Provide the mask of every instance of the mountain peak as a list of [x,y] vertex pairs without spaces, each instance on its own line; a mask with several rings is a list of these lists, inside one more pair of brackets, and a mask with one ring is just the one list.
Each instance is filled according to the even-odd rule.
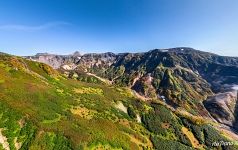
[[81,56],[81,53],[78,51],[76,51],[71,55],[76,56]]

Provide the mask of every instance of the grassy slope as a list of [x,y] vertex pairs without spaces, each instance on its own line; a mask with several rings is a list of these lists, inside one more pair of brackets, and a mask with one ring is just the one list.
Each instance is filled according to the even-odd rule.
[[[1,55],[0,68],[0,77],[1,81],[0,86],[0,111],[1,117],[0,128],[3,128],[3,134],[7,137],[10,148],[14,149],[15,145],[14,139],[17,138],[17,141],[27,148],[34,149],[49,149],[59,145],[68,149],[79,149],[85,147],[91,148],[101,146],[111,147],[121,149],[137,149],[140,147],[134,142],[130,142],[131,136],[136,136],[146,140],[146,136],[144,137],[139,133],[136,132],[130,127],[132,124],[135,130],[140,128],[142,132],[146,132],[144,128],[131,119],[128,115],[115,108],[116,101],[126,101],[135,100],[123,90],[98,84],[79,82],[75,80],[67,80],[58,75],[56,71],[43,64],[5,55]],[[77,111],[78,108],[87,111]],[[131,131],[133,134],[128,133],[124,131]],[[127,123],[122,124],[122,120]],[[29,129],[25,129],[28,124]],[[32,135],[32,138],[26,137]],[[25,134],[23,130],[27,130]]]
[[[182,129],[184,126],[189,130],[200,143],[206,147],[211,147],[211,143],[217,137],[222,138],[216,130],[210,130],[210,125],[195,125],[186,119],[181,119],[164,106],[156,103],[146,103],[134,98],[126,89],[120,87],[107,86],[103,84],[98,84],[82,82],[70,79],[65,79],[49,66],[20,58],[1,54],[0,59],[0,130],[7,139],[6,143],[10,149],[30,149],[34,150],[41,149],[129,149],[167,149],[175,147],[185,149],[191,149],[192,144],[188,137],[182,133]],[[128,109],[128,114],[121,111],[114,106],[121,101]],[[137,123],[136,118],[136,114],[142,116],[142,123]],[[4,148],[0,144],[0,149]],[[216,135],[215,138],[211,135]]]

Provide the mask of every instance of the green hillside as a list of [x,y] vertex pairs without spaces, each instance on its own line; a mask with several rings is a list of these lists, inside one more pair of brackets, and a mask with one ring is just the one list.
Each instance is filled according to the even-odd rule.
[[[22,58],[5,54],[0,54],[0,149],[7,150],[28,150],[26,149],[35,150],[61,150],[74,149],[78,150],[85,149],[121,149],[125,150],[150,149],[201,149],[222,148],[212,146],[213,142],[222,140],[229,141],[228,138],[213,127],[214,125],[205,120],[180,113],[174,112],[166,105],[158,101],[144,101],[136,98],[128,88],[114,85],[110,85],[102,83],[97,80],[90,80],[90,83],[83,79],[86,75],[83,76],[81,81],[67,78],[62,75],[47,65]],[[236,149],[235,147],[229,146],[228,149]]]

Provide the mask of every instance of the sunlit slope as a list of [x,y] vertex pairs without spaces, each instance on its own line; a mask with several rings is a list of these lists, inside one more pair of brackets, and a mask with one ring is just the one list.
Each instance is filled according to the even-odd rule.
[[62,150],[73,149],[130,149],[134,150],[139,149],[177,149],[212,148],[212,141],[228,140],[211,126],[202,120],[197,121],[192,118],[173,113],[172,111],[165,106],[157,102],[145,102],[134,97],[128,89],[104,84],[87,83],[65,78],[56,71],[47,65],[17,57],[4,54],[0,54],[0,149],[8,150],[11,149],[28,149],[35,150],[39,149],[43,150],[58,149]]
[[[116,108],[117,101],[128,101],[133,100],[130,94],[123,90],[102,85],[97,85],[79,82],[74,80],[67,80],[60,76],[57,72],[47,65],[30,61],[20,58],[1,54],[0,63],[0,85],[1,127],[1,131],[7,140],[5,145],[9,145],[11,149],[17,148],[28,149],[49,149],[53,148],[68,149],[79,149],[83,147],[95,147],[99,146],[112,147],[122,149],[138,149],[138,143],[143,143],[144,146],[150,147],[151,145],[148,140],[147,135],[143,135],[132,130],[140,130],[146,132],[144,128],[131,118],[125,113]],[[136,135],[137,143],[130,139]],[[133,129],[129,126],[133,124]]]

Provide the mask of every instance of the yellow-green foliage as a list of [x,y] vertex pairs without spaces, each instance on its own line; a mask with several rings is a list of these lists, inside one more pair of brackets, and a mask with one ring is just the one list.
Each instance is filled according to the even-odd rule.
[[[168,109],[163,106],[148,102],[144,102],[134,98],[128,90],[120,87],[109,86],[104,84],[86,83],[71,79],[61,78],[57,71],[44,64],[12,56],[0,54],[0,128],[4,128],[3,134],[7,139],[10,149],[17,149],[14,142],[21,143],[21,149],[28,149],[32,150],[43,149],[51,150],[56,149],[61,149],[65,150],[72,149],[94,149],[98,148],[119,149],[127,150],[131,149],[135,150],[140,149],[152,149],[160,146],[155,142],[168,140],[171,145],[176,140],[177,142],[173,146],[187,147],[182,144],[189,144],[184,137],[180,134],[181,124],[176,116]],[[132,110],[134,115],[129,115],[118,110],[114,104],[120,101],[128,108]],[[135,114],[142,117],[142,123],[136,121]],[[206,135],[210,144],[213,140],[212,136]],[[169,124],[170,128],[164,129],[164,124]],[[211,128],[207,128],[205,133],[210,134],[209,129]],[[150,136],[153,143],[155,147],[151,144]]]
[[[11,59],[11,56],[0,56],[0,114],[4,114],[1,119],[0,125],[8,130],[2,133],[8,138],[11,149],[15,149],[14,142],[15,138],[19,139],[23,149],[71,149],[96,147],[100,147],[100,145],[114,149],[138,149],[138,145],[130,139],[130,135],[125,134],[119,127],[120,126],[119,119],[130,119],[129,116],[119,111],[114,107],[115,101],[123,101],[131,99],[127,94],[124,94],[112,87],[102,84],[86,83],[74,80],[59,78],[55,79],[54,74],[59,74],[47,65],[15,57]],[[18,124],[23,117],[25,122]],[[129,125],[124,128],[130,128]],[[5,122],[2,120],[8,120]]]
[[57,75],[57,72],[51,67],[45,64],[41,63],[39,63],[39,67],[43,69],[48,75]]
[[5,80],[0,80],[0,84],[5,82]]
[[133,95],[129,89],[125,88],[116,88],[117,91],[122,95],[128,97],[133,97]]
[[61,114],[55,114],[57,115],[56,118],[49,120],[43,120],[42,123],[49,124],[50,123],[54,123],[60,121],[61,117]]
[[22,70],[27,69],[25,63],[24,65],[24,61],[20,58],[12,57],[10,59],[10,65],[15,69],[17,69]]
[[35,62],[28,60],[24,60],[26,65],[27,65],[28,69],[39,75],[44,77],[45,78],[53,77],[53,78],[57,79],[58,76],[59,78],[59,73],[51,67],[45,64],[37,62]]
[[74,91],[75,93],[80,94],[94,94],[103,95],[103,90],[99,88],[85,87],[83,87],[81,88],[76,89],[75,87]]
[[84,107],[75,107],[77,108],[72,108],[71,111],[72,113],[86,119],[92,119],[94,115],[94,114],[98,113],[94,110],[91,110]]

